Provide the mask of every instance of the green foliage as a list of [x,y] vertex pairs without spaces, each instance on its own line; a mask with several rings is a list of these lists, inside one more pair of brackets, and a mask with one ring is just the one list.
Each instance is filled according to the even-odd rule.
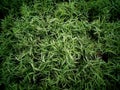
[[[115,8],[119,7],[119,1],[115,0],[114,2],[110,0],[69,0],[67,1],[63,0],[59,1],[55,0],[35,0],[30,4],[26,4],[27,1],[21,0],[21,2],[18,0],[13,0],[13,4],[9,5],[9,0],[7,1],[3,0],[2,4],[5,8],[8,4],[10,7],[9,13],[1,20],[0,45],[0,87],[6,90],[112,90],[119,90],[118,86],[120,81],[120,75],[119,77],[120,69],[120,41],[119,43],[120,37],[120,23],[118,15],[119,15],[119,10]],[[3,7],[0,10],[5,10]],[[13,10],[17,10],[12,12],[11,12],[13,8]],[[112,15],[115,11],[116,13]]]

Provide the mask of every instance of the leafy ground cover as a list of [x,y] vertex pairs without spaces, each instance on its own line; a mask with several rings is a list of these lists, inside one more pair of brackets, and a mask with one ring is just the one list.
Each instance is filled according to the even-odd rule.
[[20,3],[13,2],[9,5],[9,0],[2,0],[0,10],[2,12],[0,28],[0,87],[6,90],[119,90],[120,80],[120,34],[120,17],[119,19],[120,11],[120,0],[111,1],[113,0],[70,0],[66,1],[48,0],[34,0],[30,2],[22,0],[23,1],[15,0]]

